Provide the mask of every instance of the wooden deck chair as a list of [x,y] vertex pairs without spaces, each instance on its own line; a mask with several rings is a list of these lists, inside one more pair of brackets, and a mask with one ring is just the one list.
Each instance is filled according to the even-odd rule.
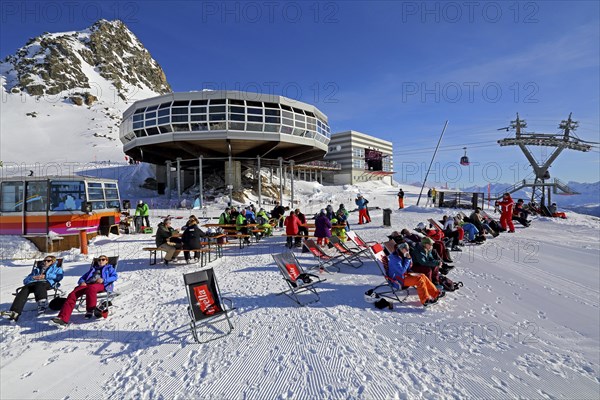
[[[230,320],[229,313],[235,309],[231,300],[227,298],[222,297],[213,268],[209,268],[183,275],[188,301],[187,311],[190,318],[190,327],[192,335],[196,343],[205,343],[230,334],[234,327]],[[225,329],[220,329],[216,322],[223,326],[223,322],[226,322]],[[207,340],[202,340],[205,336]]]
[[[289,288],[277,294],[278,295],[284,294],[299,305],[304,306],[319,301],[320,297],[315,286],[326,281],[313,274],[306,273],[303,269],[293,252],[288,252],[272,255],[273,258]],[[312,301],[302,302],[298,294],[305,292],[309,292],[315,295],[316,298]]]
[[324,270],[329,273],[332,272],[327,268],[335,268],[339,273],[340,269],[336,264],[343,262],[344,260],[343,256],[340,254],[336,256],[330,255],[322,248],[312,239],[304,239],[303,246],[307,248],[310,253],[318,260],[318,264],[310,269],[314,269],[318,268]]
[[378,242],[368,242],[362,239],[356,232],[352,231],[347,231],[346,234],[348,238],[355,246],[357,248],[362,251],[368,252],[370,246],[377,243]]
[[[114,291],[114,285],[110,285],[105,291],[97,293],[97,305],[96,309],[100,314],[96,313],[96,317],[103,316],[105,319],[108,315],[109,310],[115,297],[119,295],[119,293]],[[118,264],[119,256],[108,257],[108,264],[112,265],[116,272]],[[76,308],[78,312],[82,306],[85,308],[84,303],[86,298],[85,294],[79,298]],[[93,260],[91,265],[94,266],[98,265],[98,258],[95,257]]]
[[[388,276],[388,259],[384,249],[385,248],[383,244],[376,243],[369,248],[370,253],[380,270],[385,280],[383,284],[379,285],[372,289],[374,293],[380,296],[403,303],[407,299],[409,294],[408,287],[403,287],[400,283]],[[405,292],[401,299],[398,292]]]
[[[61,285],[60,282],[63,278],[63,275],[60,275],[54,285],[48,289],[48,302],[55,298],[64,297],[65,293],[60,288]],[[37,267],[40,268],[44,267],[44,260],[37,260],[33,262],[32,270]],[[63,262],[63,258],[56,258],[57,266],[62,267]],[[21,287],[17,288],[13,294],[15,297],[23,287],[22,285]]]
[[359,258],[364,254],[361,250],[353,250],[349,248],[336,236],[331,236],[329,239],[331,244],[339,253],[343,255],[347,262],[347,264],[355,268],[359,268],[363,265],[363,261]]

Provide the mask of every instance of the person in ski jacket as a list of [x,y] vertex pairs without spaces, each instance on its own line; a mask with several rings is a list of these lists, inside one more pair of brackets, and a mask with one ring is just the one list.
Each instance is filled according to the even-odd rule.
[[231,223],[231,210],[228,206],[220,216],[218,224],[219,223],[221,225],[226,225]]
[[331,228],[332,226],[330,220],[327,218],[325,209],[321,209],[320,212],[315,221],[315,229],[314,236],[317,237],[317,244],[322,245],[330,243],[328,237],[331,237]]
[[503,229],[508,229],[508,233],[514,233],[515,229],[512,221],[514,202],[512,198],[509,193],[504,193],[502,200],[497,202],[497,205],[500,207],[501,213],[500,223]]
[[348,231],[350,230],[349,219],[349,213],[346,209],[344,205],[345,204],[340,204],[336,214],[338,217],[338,221],[340,212],[343,213],[345,222],[346,224],[346,231]]
[[405,196],[404,192],[400,187],[398,194],[397,193],[398,201],[398,207],[399,209],[403,209],[404,207],[404,196]]
[[360,194],[359,193],[357,197],[355,200],[355,204],[357,205],[359,212],[359,224],[367,223],[371,222],[371,221],[367,213],[367,208],[368,200],[367,200]]
[[55,256],[46,256],[40,264],[36,264],[29,275],[23,281],[24,286],[18,290],[10,308],[10,312],[7,314],[10,320],[17,322],[27,301],[28,296],[33,292],[38,306],[38,315],[42,314],[46,311],[47,305],[47,291],[55,286],[63,277],[63,269],[58,264]]
[[421,304],[425,306],[429,304],[435,303],[442,293],[431,281],[425,274],[410,271],[412,266],[412,259],[410,253],[410,249],[408,243],[400,243],[395,245],[395,250],[388,258],[388,276],[391,280],[393,286],[397,289],[403,287],[416,286],[417,291]]
[[139,200],[135,212],[134,217],[134,222],[136,225],[136,229],[139,233],[141,227],[143,223],[145,227],[150,227],[149,216],[149,209],[148,205],[143,202],[143,200]]
[[272,234],[273,227],[269,222],[269,217],[264,209],[261,208],[256,215],[256,221],[258,230],[259,229],[263,229],[264,231],[264,235],[265,237],[273,235]]
[[337,219],[338,218],[334,218],[330,221],[332,225],[331,233],[332,235],[337,237],[343,242],[345,242],[347,238],[346,233],[346,231],[344,227],[340,228],[335,225],[340,226],[344,225],[345,226],[344,222]]
[[157,228],[155,241],[156,247],[166,251],[164,258],[164,264],[166,265],[178,256],[179,252],[177,248],[177,242],[174,237],[178,234],[178,231],[171,227],[171,220],[167,217],[163,222],[159,223]]
[[293,247],[294,237],[299,234],[299,229],[300,221],[295,212],[296,211],[291,211],[288,217],[285,218],[284,224],[286,228],[286,245],[289,249]]
[[285,214],[285,208],[277,201],[275,206],[271,213],[272,218],[274,218],[277,222],[277,223],[280,228],[283,227],[283,223],[284,219],[283,218]]
[[[201,249],[201,239],[207,235],[201,229],[198,225],[199,223],[198,219],[192,215],[188,220],[182,235],[183,250]],[[184,252],[184,256],[186,263],[190,263],[191,257],[190,251]],[[199,252],[194,252],[194,258],[195,262],[199,262],[201,253]]]
[[97,305],[97,293],[107,291],[112,291],[113,287],[113,283],[117,280],[118,276],[114,267],[108,263],[108,256],[101,255],[96,263],[86,272],[82,275],[78,281],[78,286],[68,295],[65,303],[61,309],[57,317],[51,320],[58,325],[64,325],[68,324],[78,298],[84,295],[86,296],[86,318],[91,318]]
[[[236,225],[236,231],[237,231],[242,234],[247,235],[249,234],[249,229],[247,226],[248,222],[246,218],[247,210],[243,207],[238,215],[237,215],[235,223]],[[245,237],[244,240],[246,243],[250,243],[250,241],[249,237]]]
[[420,272],[424,274],[435,284],[439,284],[439,271],[443,264],[442,260],[438,257],[437,253],[433,251],[433,247],[434,241],[428,237],[424,237],[415,247],[411,252],[411,256],[413,260],[413,265],[412,270],[416,272]]
[[[299,220],[300,224],[299,223],[298,235],[301,235],[307,238],[309,233],[308,228],[306,225],[307,224],[306,217],[301,211],[302,210],[296,208],[295,213]],[[302,238],[300,237],[296,237],[295,244],[296,247],[302,247]]]

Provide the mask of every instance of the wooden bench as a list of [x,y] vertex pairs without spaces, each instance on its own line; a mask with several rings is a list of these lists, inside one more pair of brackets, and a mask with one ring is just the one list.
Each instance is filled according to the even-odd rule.
[[[150,257],[149,261],[149,265],[157,265],[157,252],[161,250],[161,260],[163,259],[162,252],[166,252],[167,250],[161,248],[151,247],[146,247],[141,250],[145,251],[149,251]],[[187,250],[181,249],[176,251],[183,252],[199,252],[201,255],[201,266],[205,266],[205,254],[211,251],[207,248],[202,248],[200,249],[193,249]],[[210,259],[210,254],[209,257]]]
[[[248,234],[244,234],[236,232],[237,233],[228,233],[225,235],[229,238],[235,238],[239,239],[239,248],[242,249],[244,248],[244,244],[248,245],[250,244],[249,239],[252,236]],[[247,243],[246,239],[248,239]]]

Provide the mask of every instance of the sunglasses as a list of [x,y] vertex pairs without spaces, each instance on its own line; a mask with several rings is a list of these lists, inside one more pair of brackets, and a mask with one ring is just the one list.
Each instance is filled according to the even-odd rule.
[[44,262],[53,262],[53,260],[49,259],[45,259]]
[[106,258],[100,258],[97,260],[102,261],[108,261],[108,259]]

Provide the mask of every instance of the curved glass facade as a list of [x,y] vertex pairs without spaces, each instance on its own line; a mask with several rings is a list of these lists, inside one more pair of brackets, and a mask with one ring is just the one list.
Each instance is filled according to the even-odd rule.
[[177,132],[196,133],[221,131],[232,131],[286,134],[315,139],[326,144],[330,139],[330,129],[326,121],[317,115],[310,111],[276,102],[255,101],[229,98],[219,98],[195,100],[194,99],[174,100],[135,109],[133,113],[122,122],[121,129],[121,138],[124,144],[136,138]]

